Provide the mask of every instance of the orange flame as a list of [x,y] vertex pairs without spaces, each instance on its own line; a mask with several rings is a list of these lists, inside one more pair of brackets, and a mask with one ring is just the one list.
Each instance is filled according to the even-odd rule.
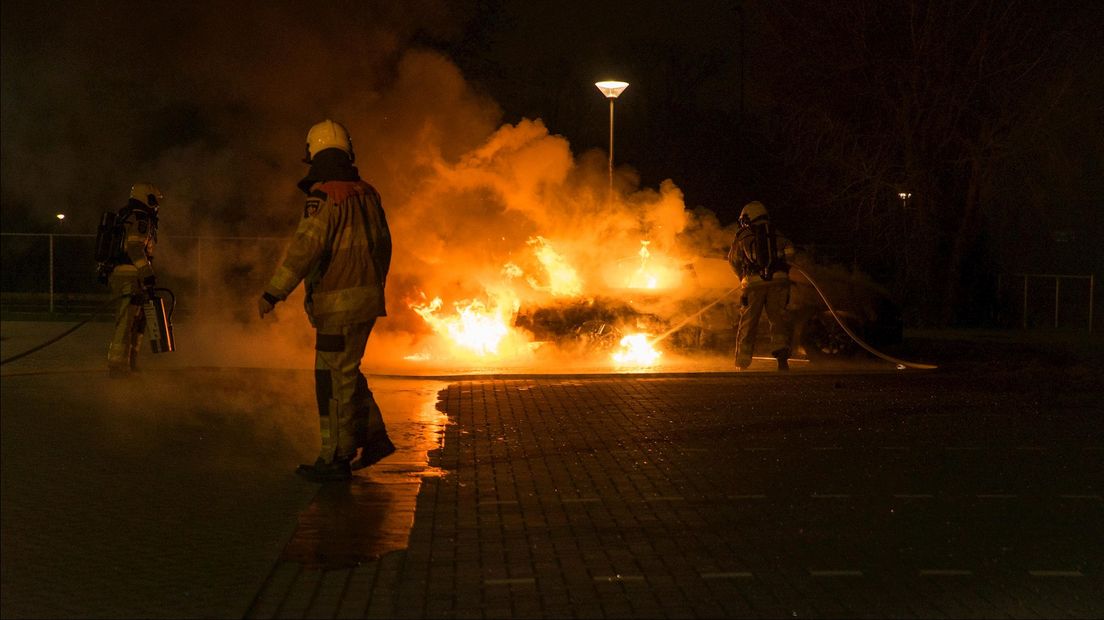
[[612,355],[613,361],[619,366],[628,366],[647,367],[655,365],[662,354],[652,346],[648,334],[637,333],[624,336],[619,343],[621,349]]
[[[447,348],[445,355],[460,359],[476,357],[484,361],[507,362],[520,353],[532,353],[540,343],[533,343],[530,332],[513,326],[521,305],[520,296],[526,294],[519,287],[526,283],[534,290],[558,297],[576,297],[584,294],[584,282],[574,267],[552,245],[544,236],[536,235],[526,241],[539,265],[527,270],[513,262],[504,263],[500,271],[501,282],[485,290],[485,295],[480,299],[467,299],[453,303],[452,314],[441,311],[445,304],[439,296],[429,301],[423,292],[421,303],[411,303],[410,307],[433,329]],[[629,279],[628,288],[653,289],[677,285],[678,275],[671,259],[653,255],[649,248],[651,241],[642,239],[638,253],[639,266]],[[635,333],[624,336],[620,341],[620,348],[611,355],[613,363],[620,367],[648,368],[658,365],[661,355],[648,333]],[[424,353],[405,358],[412,361],[428,361],[433,355]],[[534,269],[543,269],[542,277],[533,275]]]
[[528,244],[534,247],[534,252],[537,258],[548,273],[549,281],[547,286],[539,284],[533,277],[528,278],[528,282],[534,289],[549,292],[554,296],[566,296],[571,297],[581,295],[583,288],[583,284],[576,271],[559,253],[555,251],[546,239],[540,236],[528,239]]
[[641,240],[641,246],[637,254],[639,258],[639,265],[632,274],[623,275],[626,289],[645,289],[652,290],[677,288],[681,281],[680,266],[675,257],[661,254],[649,249],[650,240]]
[[643,239],[638,254],[642,260],[640,266],[629,280],[628,288],[642,288],[653,289],[657,288],[658,278],[655,274],[648,271],[648,259],[652,256],[647,247],[651,242]]
[[410,307],[417,313],[433,328],[434,332],[447,338],[457,351],[481,357],[496,356],[500,354],[500,347],[506,339],[511,336],[522,338],[511,326],[513,318],[518,310],[517,300],[498,299],[489,307],[481,300],[462,300],[453,304],[455,315],[443,316],[438,313],[443,304],[439,296],[427,303],[411,304]]

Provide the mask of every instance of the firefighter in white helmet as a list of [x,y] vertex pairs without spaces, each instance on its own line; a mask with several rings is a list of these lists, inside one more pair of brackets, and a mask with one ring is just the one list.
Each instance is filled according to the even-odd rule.
[[158,228],[158,209],[163,200],[162,192],[151,183],[142,182],[132,185],[128,202],[115,216],[118,239],[113,242],[112,256],[101,267],[101,278],[106,277],[114,296],[121,299],[117,302],[114,331],[107,356],[109,375],[115,377],[125,376],[136,368],[137,357],[146,327],[143,306],[156,284],[152,263]]
[[384,288],[391,261],[392,243],[380,196],[374,188],[359,177],[351,138],[343,125],[327,119],[313,126],[308,132],[305,163],[311,164],[308,175],[297,185],[307,195],[303,216],[281,266],[277,267],[257,305],[262,318],[303,281],[306,289],[306,314],[316,330],[315,388],[321,429],[321,451],[315,463],[300,465],[296,473],[316,482],[350,479],[352,471],[375,463],[395,451],[379,409],[359,368],[369,336],[378,317],[386,316]]
[[786,308],[789,297],[789,265],[796,253],[790,241],[773,229],[767,210],[761,202],[753,201],[744,206],[738,219],[739,229],[728,252],[728,261],[742,281],[744,288],[741,303],[743,310],[738,324],[735,363],[739,370],[747,369],[751,364],[760,317],[765,310],[770,326],[770,352],[777,362],[779,370],[788,370],[788,359],[790,355],[790,331]]

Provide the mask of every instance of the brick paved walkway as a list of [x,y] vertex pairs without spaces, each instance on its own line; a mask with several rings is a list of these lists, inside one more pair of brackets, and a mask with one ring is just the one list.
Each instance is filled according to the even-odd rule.
[[[934,341],[918,359],[943,362],[939,372],[768,373],[654,376],[466,378],[446,383],[402,378],[380,392],[436,403],[452,422],[443,428],[438,416],[383,401],[400,452],[347,485],[318,488],[289,474],[297,462],[314,457],[316,434],[311,371],[271,367],[203,368],[183,329],[180,355],[155,358],[134,382],[108,382],[100,366],[106,330],[90,324],[82,334],[4,368],[2,411],[2,616],[9,617],[388,617],[1104,617],[1104,384],[1099,345],[1092,365],[1065,355],[1002,356],[984,342],[947,352],[948,341]],[[5,354],[58,332],[2,323]],[[133,407],[134,387],[149,400]],[[430,468],[417,455],[432,448]]]
[[277,564],[249,615],[253,617],[1040,617],[1098,617],[1104,614],[1104,419],[1100,415],[1100,391],[1077,377],[1040,383],[1002,375],[965,384],[960,376],[941,372],[839,376],[748,374],[665,378],[627,377],[463,380],[443,390],[439,407],[454,420],[432,462],[450,473],[422,481],[407,549],[344,566],[308,566],[287,557]]

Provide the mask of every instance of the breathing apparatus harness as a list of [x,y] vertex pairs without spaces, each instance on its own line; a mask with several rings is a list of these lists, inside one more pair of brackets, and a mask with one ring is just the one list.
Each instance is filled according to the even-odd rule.
[[[151,348],[154,353],[170,352],[176,349],[171,320],[176,304],[176,299],[174,294],[169,288],[153,288],[154,292],[166,291],[172,300],[172,304],[166,313],[163,300],[160,296],[150,294],[143,308],[148,323],[152,321],[152,329],[149,339]],[[28,350],[0,361],[1,366],[39,351],[71,334],[92,320],[95,316],[115,303],[131,297],[131,295],[121,295],[108,300],[93,311],[93,316],[78,323],[64,332]]]
[[158,211],[156,207],[150,207],[132,198],[121,210],[104,212],[97,230],[94,259],[97,263],[98,281],[106,284],[111,273],[117,265],[131,263],[130,259],[126,254],[126,225],[132,217],[140,220],[138,223],[143,233],[147,231],[155,243],[157,239],[158,219]]
[[[785,271],[788,265],[778,246],[777,235],[768,218],[762,217],[757,220],[750,220],[746,215],[742,215],[738,221],[742,232],[738,237],[738,245],[741,256],[738,266],[757,275],[764,281],[771,281],[776,271]],[[740,273],[742,277],[748,273]]]

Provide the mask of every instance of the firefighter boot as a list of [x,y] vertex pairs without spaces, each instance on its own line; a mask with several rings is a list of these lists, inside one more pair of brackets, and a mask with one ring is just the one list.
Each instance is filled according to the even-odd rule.
[[352,470],[358,470],[376,463],[395,452],[396,448],[389,438],[382,418],[382,414],[371,393],[367,391],[367,397],[357,421],[357,444],[360,449],[359,453],[350,463]]
[[772,356],[776,358],[779,371],[789,371],[788,358],[790,355],[790,349],[787,347],[783,347],[772,352]]
[[395,447],[388,436],[380,408],[376,402],[364,376],[358,373],[354,394],[352,415],[355,443],[360,452],[351,460],[351,469],[357,470],[370,466],[395,452]]
[[342,481],[348,480],[352,477],[349,460],[339,459],[328,463],[319,457],[313,465],[301,464],[296,470],[296,474],[299,475],[312,482]]
[[374,464],[386,457],[394,453],[396,449],[389,437],[385,429],[381,428],[370,437],[361,448],[358,454],[349,464],[351,470],[359,470]]
[[739,346],[743,343],[738,343],[735,358],[735,364],[737,369],[741,371],[745,370],[750,366],[752,361],[751,348],[746,346]]

